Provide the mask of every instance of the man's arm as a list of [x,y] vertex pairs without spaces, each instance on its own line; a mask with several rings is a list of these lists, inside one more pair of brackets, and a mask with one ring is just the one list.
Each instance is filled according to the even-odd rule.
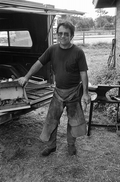
[[27,83],[31,76],[35,74],[35,73],[39,71],[39,69],[41,69],[43,65],[41,63],[38,59],[33,65],[25,76],[18,79],[19,84],[23,86]]
[[81,71],[83,72],[80,72],[81,79],[83,86],[83,94],[88,94],[88,76],[86,71]]
[[25,76],[27,79],[28,80],[29,80],[31,76],[32,76],[40,70],[38,69],[41,69],[43,65],[41,63],[38,59],[33,65]]
[[82,97],[83,103],[85,106],[84,107],[88,106],[86,105],[90,103],[91,99],[91,98],[88,92],[88,78],[87,71],[83,71],[81,72],[80,73],[81,79],[83,87],[83,96]]

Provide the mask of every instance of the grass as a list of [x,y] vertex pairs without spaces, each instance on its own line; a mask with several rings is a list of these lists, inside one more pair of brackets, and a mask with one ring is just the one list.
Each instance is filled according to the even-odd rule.
[[98,43],[100,44],[94,44],[90,46],[91,45],[82,46],[83,51],[84,50],[86,57],[88,65],[89,70],[88,71],[89,82],[92,84],[97,84],[101,82],[103,83],[103,80],[99,82],[99,79],[97,82],[97,78],[100,77],[102,78],[105,74],[105,73],[109,72],[108,67],[108,65],[107,64],[111,49],[111,45],[109,44],[103,43],[105,44]]
[[[91,137],[84,136],[77,139],[76,146],[78,151],[76,156],[70,157],[68,154],[67,149],[66,132],[67,120],[66,111],[63,113],[58,131],[57,144],[57,151],[53,154],[47,157],[43,157],[39,154],[43,147],[43,143],[39,142],[39,136],[41,132],[44,121],[47,113],[48,105],[38,109],[30,113],[20,117],[20,119],[1,125],[0,130],[0,181],[3,182],[120,182],[120,139],[114,130],[109,130],[105,128],[92,128]],[[93,84],[97,84],[99,80],[98,77],[105,77],[105,80],[101,79],[101,82],[111,80],[112,82],[116,82],[116,74],[106,77],[103,75],[107,75],[108,70],[104,69],[104,67],[107,67],[107,61],[111,49],[111,45],[105,45],[82,46],[85,52],[89,68],[88,74],[89,76],[89,81]],[[109,119],[104,112],[100,112],[96,107],[93,118],[94,122],[101,122],[105,123],[109,122]],[[86,120],[88,120],[89,110],[89,105],[85,114]]]

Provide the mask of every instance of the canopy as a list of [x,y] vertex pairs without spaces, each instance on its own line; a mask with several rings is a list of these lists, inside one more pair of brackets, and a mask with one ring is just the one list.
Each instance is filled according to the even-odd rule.
[[13,11],[17,12],[15,11],[22,12],[34,13],[51,14],[55,15],[58,14],[70,14],[79,15],[83,15],[86,13],[84,12],[77,11],[75,10],[59,9],[54,8],[54,6],[52,5],[39,3],[30,1],[22,0],[0,0],[0,12],[2,11],[6,11],[6,12],[10,11],[15,12]]

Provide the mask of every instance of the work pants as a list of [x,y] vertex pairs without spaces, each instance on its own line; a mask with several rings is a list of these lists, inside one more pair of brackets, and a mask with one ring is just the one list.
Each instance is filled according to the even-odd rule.
[[66,107],[67,115],[68,119],[67,128],[67,143],[71,145],[75,143],[76,139],[76,137],[81,136],[86,134],[86,124],[83,112],[81,105],[80,100],[68,102],[64,102],[55,97],[55,95],[53,95],[52,101],[51,101],[46,119],[46,121],[41,134],[40,137],[41,140],[45,142],[48,146],[55,147],[56,145],[57,132],[58,124],[59,126],[61,116],[65,107]]

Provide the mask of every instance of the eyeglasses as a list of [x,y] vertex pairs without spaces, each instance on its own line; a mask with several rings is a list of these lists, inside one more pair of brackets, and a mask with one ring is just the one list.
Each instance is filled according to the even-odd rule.
[[69,37],[69,33],[67,32],[58,32],[58,36],[60,37],[64,36],[65,37]]

